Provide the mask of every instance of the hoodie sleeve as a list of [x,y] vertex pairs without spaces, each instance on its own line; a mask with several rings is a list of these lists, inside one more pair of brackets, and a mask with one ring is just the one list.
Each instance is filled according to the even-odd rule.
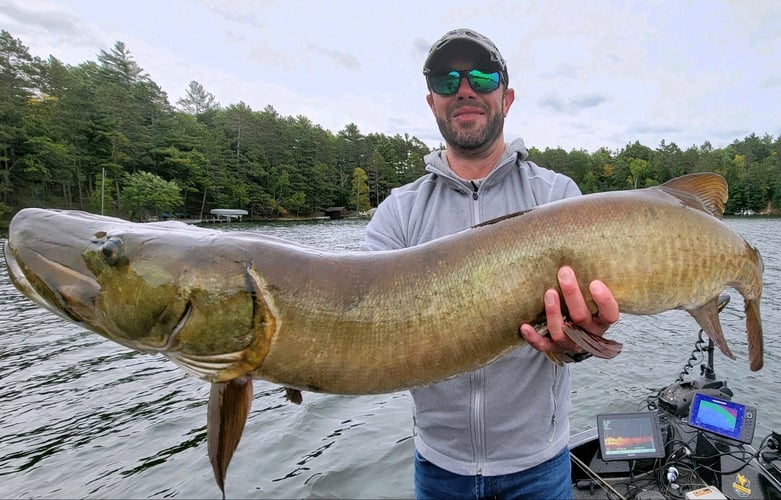
[[361,245],[360,249],[364,251],[371,251],[400,249],[405,247],[405,238],[402,232],[403,225],[400,220],[396,197],[392,194],[380,203],[367,226],[365,238]]

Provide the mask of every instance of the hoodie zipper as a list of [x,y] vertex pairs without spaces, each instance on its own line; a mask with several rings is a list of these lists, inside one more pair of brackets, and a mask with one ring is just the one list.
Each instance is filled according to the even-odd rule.
[[553,382],[551,386],[551,396],[553,405],[553,410],[551,418],[551,432],[548,439],[548,442],[551,442],[556,434],[557,422],[556,418],[557,410],[557,399],[555,396],[556,387],[558,382],[559,374],[559,367],[553,363],[550,364],[553,365]]
[[478,192],[479,186],[473,181],[475,180],[470,180],[471,185],[473,190],[472,195],[473,200],[476,201],[478,200]]
[[[472,420],[471,424],[475,463],[476,466],[475,471],[476,475],[482,476],[486,453],[485,446],[485,418],[483,409],[484,407],[485,375],[484,368],[480,368],[471,374],[472,389],[471,398],[472,409],[471,416]],[[469,180],[472,188],[473,210],[473,223],[476,225],[481,223],[479,207],[479,185],[472,180]]]
[[480,216],[478,198],[479,200],[479,185],[472,180],[471,180],[473,205],[473,225],[480,224],[482,222]]
[[475,462],[475,475],[481,476],[484,464],[484,458],[486,455],[484,433],[484,417],[483,413],[484,403],[484,399],[485,377],[484,368],[480,368],[471,374],[471,403],[472,407],[471,416],[471,422],[473,449]]

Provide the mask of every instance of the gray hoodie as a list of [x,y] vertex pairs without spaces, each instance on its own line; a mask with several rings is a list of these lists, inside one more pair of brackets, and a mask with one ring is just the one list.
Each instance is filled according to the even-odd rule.
[[[569,439],[570,383],[570,365],[557,366],[528,345],[523,345],[483,368],[434,384],[412,390],[415,446],[422,456],[438,466],[458,474],[494,476],[525,470],[552,458],[564,448]],[[433,152],[425,157],[428,174],[407,185],[397,188],[380,204],[368,226],[362,250],[397,249],[412,246],[468,228],[481,222],[563,198],[580,195],[580,191],[572,179],[527,161],[528,153],[522,140],[518,139],[508,145],[497,166],[481,182],[464,181],[452,172],[442,151]]]

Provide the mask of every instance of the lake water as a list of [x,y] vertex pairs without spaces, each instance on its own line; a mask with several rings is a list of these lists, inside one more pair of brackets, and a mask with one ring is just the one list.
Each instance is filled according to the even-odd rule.
[[[207,384],[190,377],[166,359],[132,352],[67,322],[27,301],[10,284],[3,261],[0,273],[0,497],[51,498],[99,497],[104,498],[188,498],[219,497],[206,452],[206,406],[209,390]],[[410,402],[406,392],[373,396],[349,397],[306,393],[300,407],[286,402],[281,388],[256,380],[253,406],[243,437],[227,475],[227,493],[230,498],[395,498],[412,496],[412,452]],[[612,361],[592,359],[574,366],[572,432],[593,427],[596,413],[639,410],[644,399],[675,380],[690,357],[699,329],[686,312],[672,311],[651,318],[625,316],[611,330],[611,336],[625,343],[624,352]],[[765,291],[761,303],[765,332],[765,368],[759,372],[748,371],[742,297],[730,289],[732,301],[721,317],[727,339],[738,359],[734,362],[716,353],[716,372],[735,392],[735,401],[759,407],[755,445],[772,429],[781,429],[777,383],[781,378],[781,287],[781,219],[735,218],[726,222],[761,250],[765,263]],[[252,230],[319,247],[347,250],[357,248],[364,235],[365,221],[347,220],[222,226],[225,230]],[[690,373],[699,376],[699,364]]]

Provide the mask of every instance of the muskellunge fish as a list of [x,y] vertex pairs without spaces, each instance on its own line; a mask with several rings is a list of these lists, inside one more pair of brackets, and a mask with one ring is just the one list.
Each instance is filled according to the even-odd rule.
[[[525,342],[519,335],[519,324],[544,322],[544,290],[557,286],[557,270],[564,265],[573,266],[588,299],[588,282],[599,278],[612,290],[623,313],[649,315],[678,307],[689,312],[725,355],[734,359],[722,333],[717,310],[717,296],[728,285],[744,296],[750,369],[759,370],[764,360],[760,306],[763,265],[759,252],[720,220],[727,197],[727,184],[720,175],[705,173],[680,177],[655,188],[596,194],[558,201],[408,249],[380,252],[331,253],[256,234],[210,230],[179,223],[137,223],[80,212],[33,209],[22,210],[12,219],[5,254],[12,282],[30,299],[72,321],[134,350],[163,354],[191,374],[213,383],[208,412],[209,453],[217,482],[223,491],[226,469],[243,430],[252,397],[252,378],[260,378],[285,386],[290,399],[300,400],[300,390],[348,394],[383,393],[428,384],[480,367]],[[600,357],[612,357],[619,351],[614,341],[594,339],[572,329],[573,340]]]

